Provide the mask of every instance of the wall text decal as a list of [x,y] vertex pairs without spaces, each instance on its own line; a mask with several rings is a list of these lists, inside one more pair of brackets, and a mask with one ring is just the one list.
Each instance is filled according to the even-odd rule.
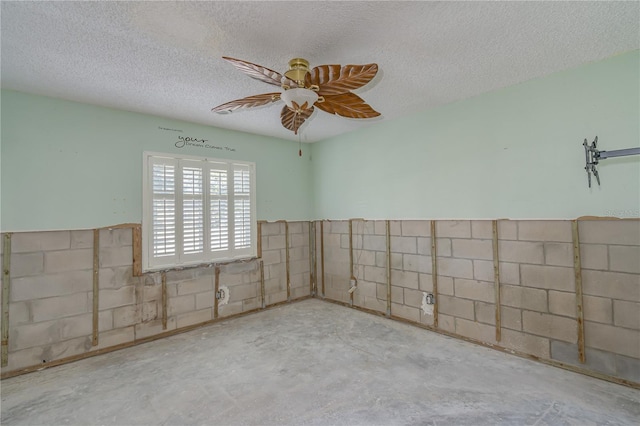
[[224,147],[207,144],[208,140],[203,139],[199,139],[190,137],[178,136],[178,141],[176,141],[174,145],[178,148],[183,148],[186,146],[193,146],[195,147],[212,149],[229,151],[234,153],[237,149],[224,146]]

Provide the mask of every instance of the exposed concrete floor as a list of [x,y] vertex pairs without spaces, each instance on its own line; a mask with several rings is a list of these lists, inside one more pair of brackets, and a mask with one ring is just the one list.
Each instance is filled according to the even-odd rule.
[[640,391],[591,378],[436,334],[408,325],[316,300],[308,300],[210,326],[161,340],[62,366],[1,381],[1,420],[3,425],[89,425],[98,424],[131,425],[137,424],[170,425],[210,424],[223,425],[384,425],[407,424],[491,425],[622,424],[637,425],[640,418]]

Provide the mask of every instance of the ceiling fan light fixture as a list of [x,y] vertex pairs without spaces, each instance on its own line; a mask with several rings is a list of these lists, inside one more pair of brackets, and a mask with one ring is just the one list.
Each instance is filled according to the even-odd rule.
[[302,106],[306,103],[307,109],[311,108],[318,99],[318,94],[310,89],[300,88],[291,88],[293,89],[283,90],[283,91],[280,97],[290,109],[295,110],[294,102],[298,107]]

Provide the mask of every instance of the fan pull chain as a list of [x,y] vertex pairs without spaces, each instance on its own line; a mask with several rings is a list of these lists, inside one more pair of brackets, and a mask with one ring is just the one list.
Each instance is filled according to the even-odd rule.
[[299,144],[299,157],[302,157],[301,142],[301,134],[302,133],[298,132]]

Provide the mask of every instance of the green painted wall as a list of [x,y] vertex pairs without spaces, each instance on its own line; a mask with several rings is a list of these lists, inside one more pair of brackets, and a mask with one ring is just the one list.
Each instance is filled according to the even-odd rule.
[[[276,139],[146,115],[122,111],[11,91],[3,90],[1,101],[2,114],[1,143],[1,199],[2,231],[46,230],[91,228],[131,222],[141,223],[142,213],[142,151],[152,151],[255,161],[257,173],[257,215],[260,220],[303,220],[312,217],[310,166],[309,156],[298,157],[297,144]],[[206,139],[206,143],[195,146],[175,147],[179,136]],[[218,146],[221,150],[200,145]]]
[[[341,219],[355,217],[378,218],[573,218],[585,215],[640,217],[640,156],[604,160],[599,167],[603,186],[588,189],[582,140],[598,137],[600,150],[613,150],[640,146],[640,89],[639,52],[635,51],[601,61],[399,119],[393,120],[314,144],[312,150],[315,218]],[[384,115],[384,104],[377,107]]]

